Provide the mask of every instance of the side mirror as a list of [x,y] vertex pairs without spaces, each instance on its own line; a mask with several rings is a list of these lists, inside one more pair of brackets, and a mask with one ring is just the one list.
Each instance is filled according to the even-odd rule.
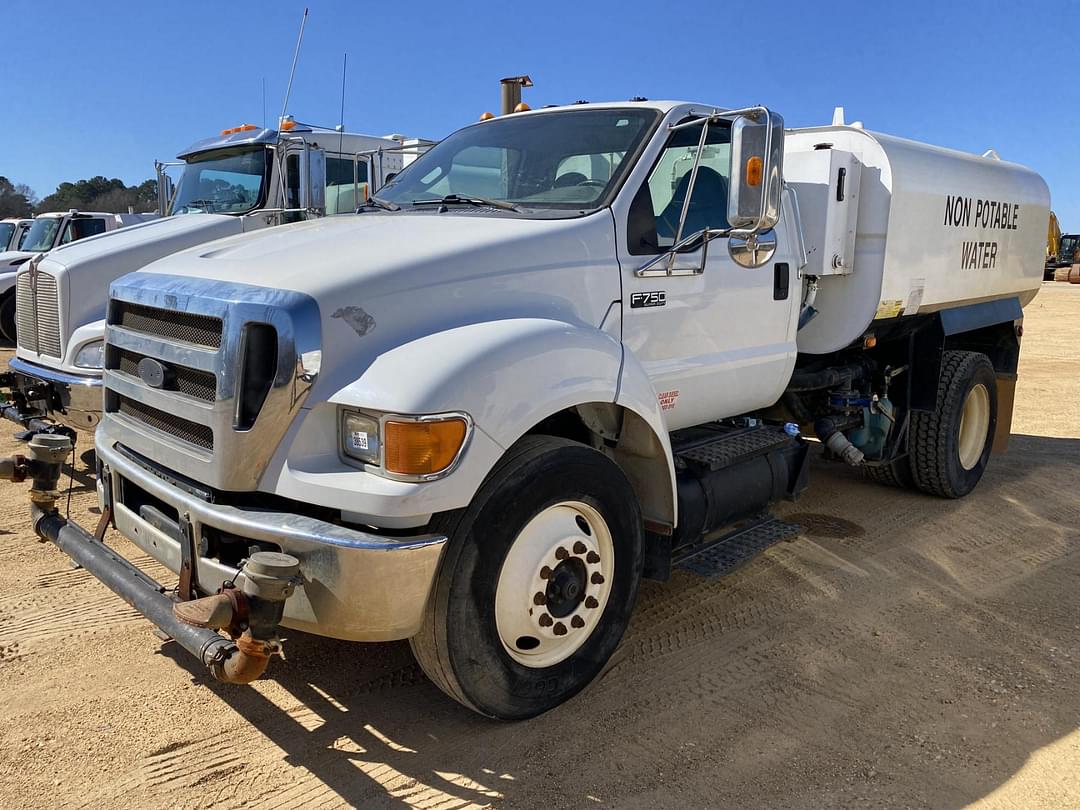
[[299,207],[306,210],[325,213],[326,205],[325,193],[326,189],[326,158],[325,153],[322,149],[308,145],[302,154],[300,186],[300,196]]
[[758,233],[770,230],[777,224],[780,216],[784,133],[782,116],[770,111],[763,111],[752,118],[746,115],[738,116],[732,125],[731,140],[731,159],[728,208],[728,221],[734,229]]
[[155,161],[155,167],[157,183],[157,192],[158,214],[163,217],[168,215],[174,192],[174,186],[172,178],[166,173],[166,166],[171,164],[165,164],[159,161]]

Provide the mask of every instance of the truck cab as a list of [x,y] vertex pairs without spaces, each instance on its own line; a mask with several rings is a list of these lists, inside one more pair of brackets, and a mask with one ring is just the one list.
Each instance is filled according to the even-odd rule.
[[40,214],[20,234],[12,233],[11,238],[19,240],[18,247],[0,254],[0,336],[12,341],[16,339],[16,297],[15,287],[17,270],[34,256],[88,237],[113,231],[124,226],[144,221],[153,215],[103,213],[99,212],[84,212],[73,209],[66,212],[53,212]]
[[0,252],[4,252],[18,250],[26,234],[33,223],[33,218],[7,218],[0,221]]
[[873,480],[945,498],[961,498],[976,486],[1009,420],[1023,308],[1040,286],[1049,198],[1045,183],[1027,168],[843,125],[787,130],[773,110],[636,99],[632,102],[572,105],[495,117],[449,135],[377,192],[355,215],[297,223],[271,233],[239,235],[168,257],[112,282],[105,337],[104,415],[95,437],[102,511],[124,536],[179,576],[176,606],[87,532],[40,505],[35,525],[228,682],[254,678],[281,648],[278,626],[354,641],[409,640],[420,666],[447,695],[483,715],[504,719],[531,717],[573,697],[601,671],[625,631],[642,577],[665,580],[676,567],[715,576],[799,530],[768,514],[771,502],[797,498],[809,483],[809,454],[864,469]]
[[[20,328],[11,384],[18,420],[48,418],[73,429],[92,429],[100,418],[104,323],[108,285],[112,280],[166,255],[233,234],[355,210],[386,178],[404,167],[426,148],[429,142],[396,136],[378,137],[313,128],[285,118],[279,130],[244,125],[223,130],[220,135],[199,141],[180,153],[178,164],[158,164],[159,198],[162,218],[127,232],[55,250],[10,280],[18,290]],[[174,185],[166,170],[167,166],[178,166],[181,174]],[[35,251],[20,255],[20,264],[28,261]]]

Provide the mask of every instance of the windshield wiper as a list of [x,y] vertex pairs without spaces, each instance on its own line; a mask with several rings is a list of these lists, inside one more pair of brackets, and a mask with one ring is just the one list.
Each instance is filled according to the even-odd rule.
[[371,196],[358,206],[358,210],[368,206],[390,211],[396,211],[400,210],[400,206],[390,202]]
[[487,206],[499,209],[520,212],[521,208],[516,204],[506,201],[474,196],[465,196],[454,194],[449,194],[439,199],[428,199],[414,200],[411,204],[415,206],[422,205],[455,204],[471,205],[479,207]]

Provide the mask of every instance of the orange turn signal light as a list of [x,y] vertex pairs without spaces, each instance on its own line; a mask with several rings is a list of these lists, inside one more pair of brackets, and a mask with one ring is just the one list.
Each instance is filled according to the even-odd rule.
[[444,419],[414,422],[386,420],[383,449],[385,469],[389,472],[406,475],[429,475],[444,471],[453,463],[461,449],[467,433],[466,421],[458,416]]
[[520,112],[530,111],[531,107],[525,102],[519,102],[514,108],[513,112],[517,113]]
[[291,120],[287,120],[282,122],[280,126],[280,130],[285,131],[290,131],[296,127],[296,122]]
[[481,121],[485,121],[493,119],[496,117],[494,114],[489,111],[484,111],[486,112],[482,113],[479,119]]
[[746,161],[745,174],[746,184],[753,187],[761,185],[763,178],[763,167],[764,169],[763,159],[759,156],[752,156]]

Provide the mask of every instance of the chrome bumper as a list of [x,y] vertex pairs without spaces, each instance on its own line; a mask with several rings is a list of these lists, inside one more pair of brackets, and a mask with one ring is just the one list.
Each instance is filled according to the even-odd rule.
[[[356,641],[382,641],[408,638],[419,631],[424,611],[447,538],[439,534],[392,538],[340,526],[299,514],[245,509],[208,502],[175,486],[118,451],[102,430],[98,436],[97,453],[103,476],[109,478],[108,488],[99,481],[99,493],[111,492],[113,516],[119,532],[175,573],[180,572],[182,556],[178,525],[162,530],[160,512],[154,524],[124,505],[125,480],[168,505],[190,522],[197,545],[201,549],[204,526],[246,539],[271,543],[300,560],[301,584],[286,603],[282,625],[320,635]],[[199,591],[212,593],[238,573],[236,568],[200,555],[194,568]]]
[[9,362],[11,370],[16,373],[17,386],[20,391],[26,391],[33,387],[48,386],[51,395],[45,400],[35,400],[29,403],[30,407],[40,411],[37,415],[48,418],[77,430],[92,430],[100,421],[103,402],[102,380],[100,376],[84,376],[63,372],[14,357]]

